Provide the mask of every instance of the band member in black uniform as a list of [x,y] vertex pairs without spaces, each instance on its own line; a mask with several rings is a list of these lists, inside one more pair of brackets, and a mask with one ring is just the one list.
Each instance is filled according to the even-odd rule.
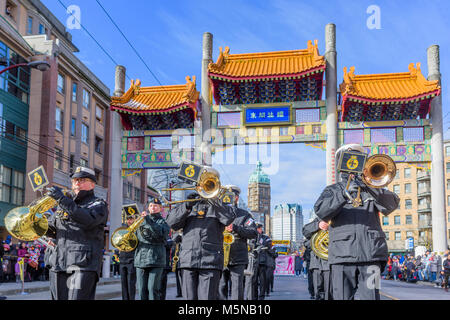
[[199,193],[194,192],[188,196],[188,199],[199,199],[199,201],[185,202],[180,204],[169,212],[167,222],[172,229],[176,230],[183,229],[183,238],[181,244],[178,266],[182,271],[182,294],[184,299],[191,300],[218,300],[219,282],[224,263],[223,238],[223,234],[225,227],[232,223],[235,218],[235,213],[233,208],[227,205],[223,205],[218,199],[200,199]]
[[165,265],[161,279],[161,283],[160,294],[161,300],[166,300],[166,293],[168,277],[168,274],[171,270],[171,254],[170,256],[172,245],[173,247],[173,241],[169,233],[165,243],[166,253],[166,265]]
[[312,270],[310,269],[311,255],[312,252],[311,247],[310,240],[305,239],[304,244],[305,250],[303,255],[304,261],[304,266],[306,270],[307,276],[308,287],[308,291],[310,295],[310,299],[315,299],[314,287],[313,276]]
[[174,260],[180,259],[179,258],[180,250],[182,238],[182,230],[180,230],[177,232],[172,231],[172,247],[171,251],[172,265],[171,264],[172,269],[175,273],[176,279],[176,287],[177,293],[176,297],[178,298],[182,297],[181,280],[182,282],[181,275],[181,270],[178,265],[178,262]]
[[276,259],[278,255],[272,245],[272,241],[269,241],[268,244],[266,266],[266,271],[267,273],[266,278],[267,282],[266,289],[266,295],[269,296],[271,291],[272,293],[273,291],[274,279],[274,273],[276,266]]
[[[119,262],[120,260],[119,269],[121,278],[122,292],[122,300],[135,300],[136,290],[136,269],[134,263],[135,250],[133,250],[128,252],[120,251],[119,256]],[[126,223],[128,227],[132,225],[135,220],[135,216],[126,214]]]
[[52,300],[93,300],[95,296],[96,285],[99,279],[103,259],[104,237],[104,230],[108,216],[108,210],[106,202],[102,199],[95,196],[94,191],[96,180],[94,171],[85,167],[77,167],[75,171],[71,176],[72,192],[65,195],[62,189],[56,186],[49,188],[47,194],[58,202],[57,212],[49,218],[49,227],[48,236],[57,239],[48,246],[45,256],[46,263],[50,268],[50,288]]
[[[313,284],[314,288],[314,296],[316,300],[328,300],[331,298],[330,289],[330,269],[327,260],[322,259],[319,257],[311,250],[310,255],[310,262],[309,267],[312,273]],[[311,222],[307,224],[303,227],[303,234],[306,239],[310,240],[314,233],[318,232],[320,230],[319,225],[321,219],[317,218]],[[322,221],[324,228],[328,229],[328,224]]]
[[263,233],[263,225],[259,224],[257,227],[258,235],[257,241],[258,245],[258,283],[259,281],[258,290],[258,300],[264,300],[267,289],[267,260],[269,245],[271,245],[271,239],[267,235]]
[[233,205],[236,214],[236,218],[233,223],[226,227],[225,230],[232,233],[234,237],[234,242],[230,247],[229,264],[224,270],[221,278],[219,295],[221,300],[226,300],[228,295],[228,284],[231,279],[231,300],[244,300],[244,271],[249,261],[248,258],[248,254],[247,239],[255,239],[258,234],[256,230],[256,224],[251,214],[247,211],[237,207],[239,199],[240,188],[236,186],[230,186],[234,194],[234,201]]
[[170,229],[163,217],[161,215],[162,205],[159,199],[155,198],[148,204],[148,214],[145,210],[140,214],[145,217],[143,222],[139,227],[137,231],[138,245],[136,249],[134,264],[136,268],[137,278],[137,283],[140,300],[161,300],[161,280],[164,268],[166,265],[166,249],[165,245]]
[[[332,287],[334,300],[353,300],[357,288],[361,300],[380,300],[379,288],[380,274],[383,270],[388,258],[388,250],[385,235],[380,224],[380,213],[387,216],[398,207],[399,198],[395,193],[383,188],[372,188],[366,185],[358,175],[354,176],[347,191],[346,186],[349,175],[341,172],[342,181],[326,187],[315,204],[314,211],[320,219],[326,222],[330,222],[329,229],[329,236],[328,259],[332,272]],[[336,159],[338,164],[343,152],[350,151],[363,154],[364,150],[361,145],[345,145],[336,151]],[[361,201],[354,201],[359,198],[359,194]]]
[[249,262],[245,271],[244,270],[245,276],[244,296],[246,300],[257,300],[258,296],[258,246],[257,239],[249,239],[247,244],[249,250],[248,254]]

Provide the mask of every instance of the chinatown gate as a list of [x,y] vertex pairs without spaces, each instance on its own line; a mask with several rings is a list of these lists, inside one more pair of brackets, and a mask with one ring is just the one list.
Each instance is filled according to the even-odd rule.
[[[121,186],[111,191],[111,230],[121,225],[122,177],[136,170],[148,169],[175,168],[184,160],[211,165],[212,154],[221,148],[236,145],[245,145],[287,143],[305,143],[326,150],[327,185],[337,182],[335,152],[339,146],[349,143],[357,143],[363,146],[369,154],[387,154],[396,162],[404,162],[431,172],[433,251],[442,252],[447,249],[445,209],[442,108],[440,92],[439,46],[428,47],[428,81],[422,73],[420,63],[404,66],[405,72],[355,75],[355,67],[344,68],[344,77],[337,91],[336,37],[335,24],[328,24],[325,29],[325,55],[319,55],[318,40],[306,42],[306,49],[263,53],[231,54],[229,48],[221,49],[217,61],[212,62],[212,34],[203,34],[203,44],[201,92],[196,91],[196,77],[186,77],[186,84],[154,87],[141,87],[140,80],[132,81],[129,89],[125,92],[125,67],[116,67],[116,86],[111,105],[114,114],[112,158],[112,185]],[[321,99],[325,89],[325,100]]]

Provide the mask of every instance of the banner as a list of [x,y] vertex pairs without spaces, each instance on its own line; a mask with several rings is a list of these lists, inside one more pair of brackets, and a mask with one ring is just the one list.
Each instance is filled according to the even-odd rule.
[[295,274],[295,270],[294,266],[295,262],[295,256],[287,255],[289,256],[278,256],[276,259],[276,268],[274,274],[277,275],[293,275]]

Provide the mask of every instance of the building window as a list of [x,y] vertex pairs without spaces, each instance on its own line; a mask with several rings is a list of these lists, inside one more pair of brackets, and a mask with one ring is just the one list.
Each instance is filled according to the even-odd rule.
[[45,27],[41,22],[39,25],[39,34],[44,34],[48,33],[45,31],[47,31]]
[[447,180],[447,190],[450,190],[450,180]]
[[320,120],[320,110],[319,108],[315,108],[313,109],[296,109],[296,123],[298,124],[312,122],[319,122]]
[[63,114],[62,110],[58,107],[56,107],[55,116],[55,127],[58,131],[62,132],[63,130]]
[[405,168],[404,171],[404,176],[405,180],[406,178],[410,178],[411,176],[411,168]]
[[413,232],[411,231],[407,231],[406,234],[406,238],[413,238]]
[[27,24],[27,34],[32,34],[33,32],[33,19],[32,17],[28,17]]
[[405,186],[405,193],[411,193],[411,183],[406,183]]
[[394,217],[394,224],[396,225],[400,225],[401,224],[400,217],[399,215],[395,216]]
[[385,236],[386,240],[389,240],[389,232],[385,232]]
[[61,92],[59,93],[64,94],[65,90],[65,79],[64,75],[60,74],[58,74],[57,87],[58,92]]
[[81,128],[81,141],[85,143],[86,144],[88,144],[89,136],[89,128],[86,124],[82,123]]
[[82,158],[80,160],[80,166],[87,167],[88,167],[88,161]]
[[102,142],[103,140],[101,138],[97,137],[95,137],[95,151],[100,154],[102,154]]
[[136,202],[140,202],[141,196],[141,194],[140,189],[135,187],[134,190],[134,199]]
[[383,216],[382,219],[383,226],[384,225],[389,225],[389,218],[387,216]]
[[450,206],[450,196],[447,196],[447,206]]
[[62,150],[58,149],[55,149],[55,155],[54,168],[57,169],[62,170]]
[[83,103],[82,103],[85,108],[88,109],[89,109],[90,97],[89,92],[87,90],[83,89]]
[[72,173],[73,173],[75,164],[75,156],[72,154],[71,153],[69,160],[69,172]]
[[97,169],[94,169],[95,175],[97,182],[98,186],[99,185],[103,184],[101,183],[101,179],[102,175],[101,176],[101,171]]
[[72,101],[75,102],[77,101],[77,83],[73,83],[72,86]]
[[424,129],[421,127],[404,127],[403,130],[403,138],[405,142],[417,142],[424,141]]
[[352,130],[344,130],[344,144],[356,143],[357,144],[363,144],[364,142],[364,129],[356,129]]
[[445,148],[446,152],[446,156],[450,156],[450,146],[446,146]]
[[71,136],[75,136],[76,134],[76,120],[77,119],[73,118],[71,120]]
[[400,231],[396,231],[395,234],[395,240],[401,240],[401,232]]
[[393,191],[394,193],[399,194],[400,192],[400,185],[394,185],[393,187]]
[[406,215],[405,218],[406,218],[405,221],[406,224],[412,224],[412,215]]
[[410,199],[406,199],[405,202],[405,209],[412,209],[412,200]]
[[24,173],[20,172],[4,166],[0,164],[0,201],[10,203],[16,205],[23,205],[24,201]]
[[450,222],[450,211],[448,214],[448,222]]
[[101,107],[97,105],[96,108],[96,118],[101,124],[103,121],[103,108],[101,108]]

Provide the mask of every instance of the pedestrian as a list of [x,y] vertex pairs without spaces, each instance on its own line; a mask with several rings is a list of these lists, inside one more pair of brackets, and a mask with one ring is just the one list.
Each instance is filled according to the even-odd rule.
[[450,273],[450,255],[447,253],[448,254],[444,255],[444,259],[442,264],[443,270],[442,270],[444,278],[444,279],[443,283],[445,292],[448,292],[449,281]]
[[[121,281],[122,300],[135,300],[136,292],[136,269],[134,265],[135,249],[128,251],[119,251],[119,270]],[[127,210],[124,210],[126,224],[129,228],[135,221],[135,215],[129,214]]]
[[398,278],[401,266],[398,258],[396,257],[398,256],[394,256],[393,258],[392,267],[392,276],[395,281],[397,281],[400,279]]
[[219,298],[222,300],[228,300],[228,290],[231,289],[231,300],[244,300],[244,271],[249,262],[247,240],[257,238],[258,234],[256,230],[256,223],[252,216],[248,211],[238,207],[240,193],[241,191],[239,187],[232,185],[227,187],[230,188],[234,195],[231,206],[234,210],[236,217],[232,223],[225,227],[225,231],[231,233],[234,238],[234,242],[230,245],[229,252],[229,258],[228,265],[223,269],[219,287]]
[[273,289],[274,285],[274,273],[276,266],[276,259],[278,256],[277,252],[275,250],[272,245],[272,241],[269,241],[268,243],[267,258],[266,262],[267,268],[267,275],[266,277],[267,281],[266,292],[266,296],[270,296],[270,293],[274,291]]
[[271,240],[263,231],[263,224],[258,224],[257,227],[258,235],[257,242],[259,246],[258,261],[258,300],[264,300],[266,295],[267,287],[267,274],[268,254],[267,250],[269,249],[268,245]]
[[[379,285],[379,276],[388,260],[388,248],[384,233],[380,224],[380,213],[386,216],[398,208],[400,199],[395,193],[383,188],[371,188],[363,182],[360,175],[351,174],[340,172],[342,181],[326,187],[314,205],[314,211],[321,220],[329,223],[329,242],[328,259],[332,272],[332,287],[334,300],[353,300],[357,289],[361,300],[380,300]],[[336,163],[340,163],[342,153],[351,151],[353,155],[358,154],[362,157],[365,153],[365,149],[359,145],[354,144],[343,146],[336,151]]]
[[71,176],[72,190],[64,194],[62,189],[56,186],[49,188],[46,195],[57,201],[58,205],[56,211],[48,220],[49,229],[46,235],[56,240],[49,242],[45,254],[45,261],[50,270],[49,275],[51,296],[53,300],[94,300],[96,288],[103,262],[104,234],[108,216],[108,205],[104,200],[95,196],[94,189],[97,181],[94,170],[79,166]]
[[112,263],[113,275],[114,278],[118,278],[120,273],[119,269],[120,265],[119,250],[115,249],[111,259]]
[[172,245],[173,247],[173,241],[171,237],[169,232],[165,243],[166,255],[166,262],[161,279],[161,281],[160,296],[161,300],[166,300],[166,293],[168,277],[168,274],[171,270],[171,256],[170,256]]
[[[249,259],[249,263],[245,271],[246,275],[245,276],[244,295],[246,300],[258,300],[258,257],[260,246],[257,241],[257,238],[253,239],[248,239],[248,244],[249,250],[248,255]],[[258,229],[259,224],[256,224]]]
[[177,231],[183,228],[183,236],[181,244],[178,266],[182,271],[182,294],[184,299],[191,300],[214,300],[218,299],[219,286],[221,274],[224,266],[223,234],[225,227],[231,224],[235,218],[235,213],[233,208],[223,204],[217,199],[204,199],[196,192],[189,194],[188,199],[197,201],[190,201],[179,204],[176,208],[172,209],[167,217],[167,222],[171,228]]
[[302,259],[299,252],[298,251],[295,253],[294,268],[295,272],[295,276],[298,277],[301,275],[302,267]]
[[28,255],[28,250],[26,242],[23,242],[19,243],[19,248],[17,251],[17,260],[15,268],[16,280],[16,282],[22,281],[21,274],[22,273],[24,282],[29,282],[29,275],[27,269],[27,262],[29,254]]
[[161,216],[162,208],[161,202],[158,198],[154,198],[148,205],[148,212],[144,211],[141,214],[145,219],[138,229],[137,236],[139,241],[136,250],[134,263],[136,270],[138,293],[141,300],[161,300],[160,291],[163,271],[166,264],[166,249],[165,245],[170,229],[164,218]]
[[434,283],[436,282],[437,278],[437,266],[438,262],[437,259],[436,254],[437,253],[433,252],[430,258],[430,271],[431,277],[430,281]]

